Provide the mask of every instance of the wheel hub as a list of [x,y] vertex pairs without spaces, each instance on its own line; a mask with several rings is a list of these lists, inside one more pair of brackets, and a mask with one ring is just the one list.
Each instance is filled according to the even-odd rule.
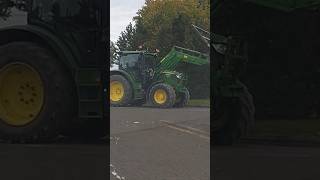
[[154,98],[155,102],[159,104],[163,104],[165,103],[167,99],[167,95],[166,91],[162,89],[157,89],[159,90],[156,90],[154,94]]
[[117,81],[112,81],[114,82],[110,82],[110,100],[114,102],[117,102],[121,100],[124,96],[124,87],[122,83]]
[[0,119],[6,123],[12,126],[23,126],[35,120],[38,115],[41,111],[44,101],[44,90],[43,83],[40,77],[40,75],[35,69],[28,65],[23,63],[13,63],[6,66],[0,69]]

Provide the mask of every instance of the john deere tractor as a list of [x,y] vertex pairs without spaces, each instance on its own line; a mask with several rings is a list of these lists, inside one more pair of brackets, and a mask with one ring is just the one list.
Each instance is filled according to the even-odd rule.
[[213,138],[213,144],[232,144],[238,141],[241,136],[248,135],[253,128],[254,123],[255,107],[253,102],[253,98],[247,87],[241,82],[240,78],[244,71],[248,60],[247,55],[247,45],[245,39],[235,36],[231,36],[227,37],[219,34],[209,32],[197,26],[193,25],[195,30],[201,38],[211,50],[210,49],[211,55],[211,93],[212,103],[211,107],[213,113],[211,117],[211,131]]
[[52,139],[62,132],[69,133],[77,127],[83,127],[83,123],[88,129],[81,132],[89,134],[97,132],[105,133],[107,129],[105,117],[107,108],[106,109],[105,91],[106,63],[104,58],[107,57],[107,29],[109,24],[108,1],[102,0],[36,0],[16,1],[4,0],[0,2],[1,12],[6,12],[6,16],[10,15],[10,8],[15,6],[27,12],[28,25],[21,25],[5,27],[1,27],[0,32],[0,139],[15,142],[32,142],[40,140],[48,140]]
[[187,80],[187,75],[176,71],[177,66],[182,63],[188,63],[196,65],[201,65],[208,64],[209,62],[208,56],[199,52],[194,51],[175,46],[161,61],[157,60],[157,54],[144,51],[124,51],[119,53],[120,56],[118,65],[110,69],[110,104],[113,106],[141,105],[147,102],[153,106],[162,108],[177,107],[183,107],[188,103],[190,96],[189,92],[186,86]]

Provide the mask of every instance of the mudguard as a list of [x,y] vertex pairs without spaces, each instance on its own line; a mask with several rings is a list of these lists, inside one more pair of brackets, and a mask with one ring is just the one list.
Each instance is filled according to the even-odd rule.
[[72,49],[67,46],[64,42],[48,30],[36,26],[30,25],[23,25],[19,26],[11,26],[3,28],[0,29],[0,45],[1,45],[16,41],[26,41],[38,43],[51,49],[59,59],[61,59],[64,64],[71,69],[77,68],[78,64],[76,60],[77,56],[79,56],[79,53],[73,52],[72,53]]

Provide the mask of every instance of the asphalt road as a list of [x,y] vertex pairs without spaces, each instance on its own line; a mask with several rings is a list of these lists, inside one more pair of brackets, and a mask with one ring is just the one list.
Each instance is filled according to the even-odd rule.
[[319,180],[320,178],[319,164],[320,160],[320,147],[292,146],[260,145],[240,144],[233,146],[219,146],[212,148],[212,161],[211,163],[213,171],[214,180]]
[[111,146],[110,179],[115,180],[120,179],[135,180],[210,180],[210,142],[209,133],[210,127],[209,112],[209,108],[192,108],[170,109],[144,108],[139,108],[132,107],[128,108],[111,108]]
[[31,179],[36,180],[40,179],[51,180],[104,180],[108,178],[108,156],[109,148],[104,141],[102,141],[87,143],[82,140],[73,140],[60,142],[56,142],[49,144],[0,144],[0,179],[7,180],[27,180]]

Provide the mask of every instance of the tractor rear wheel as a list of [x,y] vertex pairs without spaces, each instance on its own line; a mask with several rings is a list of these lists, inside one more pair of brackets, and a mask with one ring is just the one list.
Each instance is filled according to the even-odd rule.
[[67,127],[69,123],[76,113],[76,98],[72,79],[70,74],[62,63],[47,50],[34,43],[24,42],[14,42],[0,47],[0,139],[13,142],[33,142],[41,140],[48,140],[54,138],[63,129]]
[[176,94],[175,91],[172,86],[169,85],[164,83],[160,83],[152,86],[149,92],[149,96],[148,98],[150,102],[149,103],[154,106],[156,107],[165,108],[169,108],[173,106],[175,102],[176,98]]
[[190,94],[187,88],[184,92],[180,93],[177,99],[178,99],[174,106],[177,107],[183,107],[187,105],[190,99]]
[[120,75],[111,75],[110,78],[110,105],[113,106],[125,106],[131,103],[132,99],[132,95],[133,91],[130,83],[126,78]]
[[214,100],[213,115],[213,140],[214,144],[226,145],[230,145],[237,142],[242,135],[246,135],[253,129],[254,121],[254,113],[255,109],[252,96],[245,87],[244,93],[240,97],[234,98],[223,98]]

